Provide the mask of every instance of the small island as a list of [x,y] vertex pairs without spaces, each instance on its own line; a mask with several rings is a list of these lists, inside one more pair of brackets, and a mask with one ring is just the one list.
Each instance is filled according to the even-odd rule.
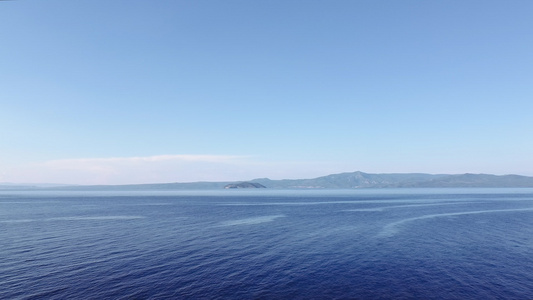
[[231,189],[248,188],[267,188],[263,185],[258,183],[250,182],[242,182],[240,183],[228,184],[224,186],[224,189]]

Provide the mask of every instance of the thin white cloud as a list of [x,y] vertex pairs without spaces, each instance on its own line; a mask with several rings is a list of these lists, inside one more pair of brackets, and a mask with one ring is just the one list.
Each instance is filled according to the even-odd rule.
[[224,163],[233,162],[240,159],[247,158],[244,156],[217,155],[156,155],[158,156],[136,157],[122,157],[100,158],[87,158],[67,159],[53,160],[42,163],[46,166],[61,168],[63,167],[68,168],[76,168],[82,166],[109,165],[118,164],[146,163],[169,162],[201,162]]

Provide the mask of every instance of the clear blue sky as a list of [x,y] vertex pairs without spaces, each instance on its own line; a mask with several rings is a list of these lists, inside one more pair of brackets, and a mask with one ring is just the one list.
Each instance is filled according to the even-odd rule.
[[533,175],[533,1],[351,1],[130,1],[0,0],[0,182],[126,183],[213,180],[248,180],[256,177],[285,178],[309,178],[334,173],[360,170],[368,172],[484,173]]

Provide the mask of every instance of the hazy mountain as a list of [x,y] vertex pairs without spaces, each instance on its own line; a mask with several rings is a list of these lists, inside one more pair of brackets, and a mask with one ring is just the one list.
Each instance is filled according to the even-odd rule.
[[260,183],[270,188],[342,188],[346,189],[359,188],[407,188],[450,187],[533,187],[533,177],[529,177],[516,175],[506,175],[500,176],[484,174],[462,174],[458,175],[438,174],[439,175],[416,173],[378,174],[372,174],[359,172],[334,174],[313,179],[283,180],[255,179],[251,181]]
[[[379,174],[372,174],[357,171],[357,172],[334,174],[311,179],[297,179],[273,180],[266,178],[261,178],[247,181],[246,183],[273,189],[345,189],[368,188],[443,188],[466,187],[489,187],[493,188],[506,187],[533,187],[533,177],[514,175],[466,174],[451,175],[445,174],[401,173]],[[181,183],[144,184],[122,185],[65,186],[11,185],[0,185],[0,189],[27,189],[80,190],[121,190],[125,191],[144,190],[194,190],[223,189],[229,186],[242,187],[243,181],[237,182],[203,182]]]
[[334,174],[311,179],[281,180],[259,179],[251,180],[260,183],[270,188],[340,188],[344,189],[357,188],[374,188],[397,187],[401,184],[408,184],[414,182],[423,182],[438,178],[445,175],[436,175],[416,173],[404,174],[372,174],[360,172],[355,172],[349,173]]
[[533,177],[514,175],[507,175],[499,176],[487,174],[462,174],[458,175],[449,175],[428,181],[414,182],[402,185],[399,187],[533,187]]

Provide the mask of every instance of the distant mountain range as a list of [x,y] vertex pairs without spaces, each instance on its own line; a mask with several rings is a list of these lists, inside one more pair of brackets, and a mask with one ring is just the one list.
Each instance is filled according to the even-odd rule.
[[447,188],[470,187],[533,187],[533,177],[522,176],[518,175],[505,175],[501,176],[486,174],[460,174],[456,175],[442,174],[435,175],[431,174],[415,173],[372,174],[371,174],[357,171],[359,172],[335,174],[312,179],[282,180],[257,179],[253,181],[270,188],[321,188],[342,189],[365,188]]
[[265,187],[272,189],[345,189],[368,188],[486,188],[521,187],[533,187],[533,177],[514,175],[466,174],[451,175],[447,174],[403,173],[379,174],[372,174],[357,171],[357,172],[334,174],[311,179],[297,179],[275,180],[263,178],[240,182],[203,182],[120,185],[51,186],[13,185],[0,185],[0,189],[5,190],[21,189],[58,190],[192,190],[223,189],[228,187],[249,188]]

